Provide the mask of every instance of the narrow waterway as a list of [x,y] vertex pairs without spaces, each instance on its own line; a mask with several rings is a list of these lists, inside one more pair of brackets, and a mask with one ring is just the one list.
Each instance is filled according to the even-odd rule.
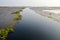
[[8,40],[60,40],[60,23],[59,23],[48,18],[40,15],[35,12],[32,10],[28,8],[27,8],[23,10],[21,14],[22,16],[22,20],[18,21],[15,26],[14,28],[15,28],[13,33],[12,33],[8,36]]

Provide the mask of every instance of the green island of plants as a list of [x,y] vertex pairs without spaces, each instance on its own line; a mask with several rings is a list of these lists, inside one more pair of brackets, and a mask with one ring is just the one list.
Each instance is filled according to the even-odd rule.
[[16,17],[12,20],[17,21],[22,19],[22,15],[21,17],[20,12],[23,10],[20,10],[16,11],[10,14],[16,14]]
[[10,25],[10,26],[6,28],[0,29],[0,40],[6,40],[7,37],[9,32],[13,32],[14,28],[13,29],[13,25]]
[[[5,28],[0,29],[0,40],[7,40],[8,35],[9,33],[14,31],[14,27],[15,26],[11,25]],[[20,12],[23,10],[20,10],[16,11],[10,14],[16,14],[16,16],[13,20],[15,23],[19,20],[21,20],[22,16],[21,17]]]

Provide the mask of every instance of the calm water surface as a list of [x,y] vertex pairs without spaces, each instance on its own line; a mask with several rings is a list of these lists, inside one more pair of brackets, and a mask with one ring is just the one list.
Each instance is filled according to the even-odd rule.
[[60,23],[59,23],[47,18],[48,17],[44,17],[36,13],[32,10],[28,8],[26,8],[26,10],[25,8],[21,14],[22,16],[22,20],[16,23],[14,32],[12,33],[8,36],[8,40],[60,40]]
[[13,18],[17,17],[16,16],[15,14],[10,14],[13,12],[21,9],[23,8],[17,7],[10,7],[6,8],[2,7],[1,9],[0,7],[0,28],[11,25],[12,24],[14,24]]

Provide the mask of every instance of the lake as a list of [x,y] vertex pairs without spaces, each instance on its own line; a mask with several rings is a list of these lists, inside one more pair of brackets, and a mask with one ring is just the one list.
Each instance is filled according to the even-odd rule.
[[[16,22],[16,24],[14,25],[14,31],[9,34],[7,40],[60,40],[60,23],[57,22],[56,21],[54,21],[52,19],[40,15],[41,15],[35,12],[34,10],[28,8],[23,9],[23,11],[21,12],[21,15],[22,15],[22,19]],[[8,19],[9,23],[10,23],[10,19],[8,19],[9,17],[6,17],[7,18],[6,21],[7,21],[7,19]],[[10,11],[11,13],[12,9],[9,10],[7,11],[3,10],[6,12]],[[1,23],[2,20],[0,20],[0,24],[2,24],[3,25],[3,23]],[[16,8],[14,8],[14,11]],[[20,9],[18,8],[17,10]],[[2,16],[2,14],[0,16]],[[12,16],[9,14],[10,16]],[[13,17],[10,17],[13,18]],[[11,11],[10,10],[11,10]],[[7,13],[8,14],[8,13]],[[6,14],[5,14],[6,15]],[[12,14],[13,15],[13,14]],[[14,15],[15,16],[15,15]],[[0,27],[1,27],[1,26]]]

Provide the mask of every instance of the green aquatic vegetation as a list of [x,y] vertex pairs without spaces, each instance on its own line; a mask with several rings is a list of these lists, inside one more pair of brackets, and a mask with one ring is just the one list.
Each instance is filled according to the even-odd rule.
[[48,18],[54,18],[52,16],[48,16]]
[[56,19],[51,16],[48,16],[48,18],[51,18],[55,21],[60,22],[60,20]]
[[0,29],[0,39],[2,40],[6,40],[7,37],[10,31],[11,32],[14,30],[13,25],[10,25],[10,26],[6,28]]
[[[5,38],[7,38],[9,33],[14,31],[14,27],[15,26],[11,25],[5,28],[1,29],[0,30],[0,40],[8,40]],[[15,24],[17,21],[22,19],[22,15],[21,17],[20,12],[23,10],[20,10],[16,11],[10,14],[16,14],[16,16],[13,20]]]
[[16,11],[10,14],[16,14],[16,17],[12,20],[17,21],[22,19],[22,15],[21,17],[20,12],[23,10],[20,10]]
[[[51,16],[45,16],[52,19],[57,22],[60,22],[60,19],[57,19]],[[46,15],[41,15],[44,16]]]
[[10,14],[21,14],[19,13],[23,10],[19,10],[17,11],[16,11]]
[[60,20],[56,19],[53,20],[59,22],[60,22]]
[[50,18],[54,20],[55,21],[60,22],[60,20],[56,19],[55,20],[52,16],[48,16],[48,18]]
[[17,15],[16,18],[12,19],[15,21],[21,20],[22,18],[22,16],[21,15]]

